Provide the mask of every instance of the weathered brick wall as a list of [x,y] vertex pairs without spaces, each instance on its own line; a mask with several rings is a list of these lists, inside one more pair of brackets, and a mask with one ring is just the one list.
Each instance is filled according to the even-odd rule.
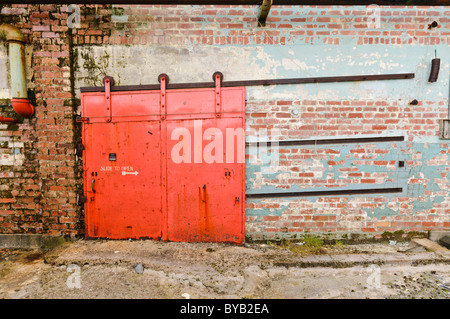
[[74,146],[74,138],[75,134],[71,74],[70,34],[66,25],[67,15],[60,6],[48,5],[6,5],[1,8],[0,23],[9,23],[18,27],[27,38],[27,47],[32,55],[31,67],[27,71],[28,75],[32,74],[32,79],[28,80],[29,96],[36,107],[35,116],[16,125],[2,125],[0,132],[4,142],[3,155],[24,160],[7,163],[1,161],[0,166],[2,182],[2,197],[0,201],[0,233],[39,233],[65,235],[77,234],[80,229],[80,212],[76,202],[76,188],[79,183]]
[[[12,21],[26,33],[33,48],[33,82],[37,106],[36,117],[19,125],[16,131],[3,127],[4,136],[16,135],[18,142],[25,142],[21,154],[35,158],[14,168],[17,179],[3,178],[7,187],[3,200],[6,213],[2,214],[1,232],[46,232],[68,234],[82,228],[82,215],[76,204],[76,190],[80,183],[80,165],[74,154],[74,143],[77,137],[73,111],[77,111],[80,86],[100,85],[104,74],[112,75],[119,85],[154,84],[160,72],[169,74],[171,82],[210,81],[213,71],[221,70],[227,80],[415,72],[415,79],[354,83],[296,85],[247,89],[247,129],[278,129],[280,133],[274,137],[280,140],[390,136],[404,136],[406,141],[280,147],[278,166],[247,163],[246,193],[346,189],[364,189],[380,187],[402,187],[402,193],[280,198],[248,199],[246,210],[246,234],[253,239],[292,237],[304,232],[352,231],[378,234],[384,231],[419,231],[450,228],[450,212],[448,168],[450,164],[448,142],[438,138],[438,119],[448,117],[450,18],[449,7],[379,7],[379,25],[372,24],[365,7],[273,6],[265,28],[257,27],[257,6],[91,6],[81,6],[81,26],[71,29],[66,26],[67,15],[65,6],[6,6],[2,8],[2,22]],[[438,83],[426,83],[435,49],[442,61]],[[28,190],[16,183],[20,180],[33,189]],[[439,24],[436,28],[428,28],[434,20]],[[405,167],[398,167],[398,161],[405,161]],[[1,166],[3,172],[11,172],[7,166]],[[8,143],[4,152],[13,152]],[[419,100],[417,105],[408,104],[414,99]],[[33,223],[24,220],[33,216]]]
[[[380,28],[371,25],[369,14],[365,7],[295,6],[275,6],[271,9],[265,28],[259,28],[256,18],[257,6],[144,6],[131,6],[98,7],[96,20],[94,6],[82,8],[84,18],[78,34],[78,44],[109,44],[132,45],[146,44],[161,45],[165,44],[178,45],[189,43],[204,45],[254,45],[329,44],[338,45],[353,40],[357,44],[417,44],[448,44],[449,38],[448,22],[449,9],[444,7],[380,7]],[[429,30],[427,25],[437,20],[441,26]]]

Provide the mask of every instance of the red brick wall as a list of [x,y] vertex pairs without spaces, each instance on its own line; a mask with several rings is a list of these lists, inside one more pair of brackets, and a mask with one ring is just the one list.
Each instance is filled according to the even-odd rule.
[[[82,8],[83,15],[81,29],[77,31],[76,44],[116,44],[123,45],[154,44],[158,45],[191,43],[205,45],[219,44],[224,45],[289,45],[301,43],[310,44],[342,44],[342,38],[356,38],[358,45],[367,44],[410,44],[414,43],[426,45],[444,44],[450,41],[448,24],[450,20],[450,8],[442,9],[442,7],[380,7],[380,20],[383,30],[368,27],[368,12],[361,7],[343,7],[339,9],[329,6],[313,6],[303,7],[275,6],[271,9],[265,28],[259,28],[256,18],[257,6],[210,6],[198,7],[169,5],[161,6],[115,6],[121,10],[108,7],[99,7],[97,12],[100,18],[99,23],[95,23],[95,7],[91,6]],[[427,25],[435,20],[439,20],[440,26],[429,30]],[[408,34],[408,38],[402,37],[403,30]]]
[[[409,105],[409,101],[363,100],[342,100],[338,101],[328,100],[312,100],[290,101],[283,100],[263,101],[248,101],[247,108],[250,112],[248,119],[255,130],[262,128],[279,129],[284,139],[309,138],[315,137],[324,138],[336,136],[343,136],[374,135],[381,134],[386,131],[397,130],[402,130],[408,133],[408,140],[413,141],[415,136],[437,136],[439,128],[439,119],[447,117],[448,111],[447,101],[444,97],[441,101],[418,101],[418,105]],[[291,114],[292,105],[299,112],[297,117]],[[289,124],[302,123],[289,130]],[[261,112],[261,107],[265,108]]]
[[[71,80],[71,69],[70,34],[66,25],[67,15],[60,6],[50,5],[14,5],[2,7],[0,22],[13,24],[22,30],[27,39],[27,45],[32,47],[32,64],[30,70],[33,74],[31,94],[36,107],[36,112],[33,118],[25,120],[10,131],[7,127],[1,131],[2,136],[16,136],[17,141],[23,142],[25,146],[21,151],[26,159],[21,166],[9,166],[1,167],[3,172],[13,173],[12,177],[4,178],[1,184],[8,185],[8,191],[1,200],[0,225],[0,233],[39,233],[65,235],[76,234],[80,231],[80,211],[77,205],[76,189],[80,181],[76,162],[74,146],[75,137],[73,99]],[[9,148],[13,144],[10,139]]]

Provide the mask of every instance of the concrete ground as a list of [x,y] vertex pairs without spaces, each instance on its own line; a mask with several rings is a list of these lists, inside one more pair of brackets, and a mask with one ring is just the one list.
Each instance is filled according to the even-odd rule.
[[50,251],[0,249],[0,298],[7,299],[14,298],[37,299],[62,298],[91,299],[99,298],[204,299],[255,299],[262,298],[266,299],[343,298],[347,299],[374,298],[421,298],[450,299],[450,254],[427,251],[407,252],[407,243],[321,246],[319,250],[297,249],[294,243],[290,247],[271,244],[248,244],[241,246],[212,243],[181,243],[149,241],[109,241],[101,240],[89,241],[80,240],[66,243]]

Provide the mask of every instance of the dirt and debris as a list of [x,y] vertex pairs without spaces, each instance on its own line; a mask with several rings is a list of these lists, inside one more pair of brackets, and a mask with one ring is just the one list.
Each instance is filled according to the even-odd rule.
[[396,280],[396,282],[388,283],[388,286],[396,291],[396,293],[388,298],[395,299],[421,299],[425,298],[440,299],[446,299],[450,298],[450,281],[448,277],[443,276],[435,270],[424,272],[405,275],[399,280]]
[[300,242],[246,244],[242,246],[213,243],[180,243],[145,240],[135,241],[78,240],[74,242],[66,243],[50,251],[0,249],[0,298],[24,298],[28,299],[71,298],[89,299],[98,298],[204,299],[243,299],[264,299],[343,298],[354,299],[363,298],[450,298],[450,254],[430,251],[410,252],[406,242],[356,245],[335,244],[327,245],[315,240]]

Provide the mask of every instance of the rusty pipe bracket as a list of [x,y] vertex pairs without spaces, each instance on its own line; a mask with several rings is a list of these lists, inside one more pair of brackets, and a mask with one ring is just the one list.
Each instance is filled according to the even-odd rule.
[[111,88],[112,84],[114,81],[112,77],[106,76],[105,76],[103,80],[103,82],[105,86],[105,101],[106,105],[105,114],[106,120],[108,123],[112,121],[112,112],[111,93]]
[[167,101],[166,90],[166,86],[169,80],[169,76],[165,74],[161,74],[158,76],[158,80],[160,84],[160,108],[161,120],[165,120],[167,112]]
[[259,7],[257,19],[258,21],[258,26],[262,26],[262,27],[266,25],[266,21],[273,3],[273,0],[263,0],[263,1],[260,7]]
[[213,75],[213,79],[215,83],[215,114],[218,119],[221,115],[222,110],[221,95],[221,84],[223,79],[223,75],[222,73],[217,71]]

